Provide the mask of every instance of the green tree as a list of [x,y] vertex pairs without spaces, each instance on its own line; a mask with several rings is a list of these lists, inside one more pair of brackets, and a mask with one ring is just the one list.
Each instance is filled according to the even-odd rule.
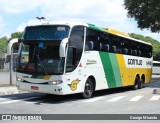
[[125,8],[128,12],[128,17],[133,18],[137,21],[138,26],[140,29],[144,29],[145,28],[151,30],[153,32],[160,32],[160,14],[159,16],[160,10],[160,0],[124,0],[124,4]]
[[0,38],[0,53],[6,53],[7,49],[7,45],[8,41],[7,37],[4,37]]
[[5,37],[0,38],[0,53],[6,53],[7,51],[7,45],[9,42],[11,40],[15,38],[20,38],[22,36],[22,32],[15,32],[11,34],[11,38],[7,39],[9,38]]
[[20,32],[15,32],[11,34],[11,38],[9,40],[16,38],[18,38],[22,37],[22,34],[24,33]]

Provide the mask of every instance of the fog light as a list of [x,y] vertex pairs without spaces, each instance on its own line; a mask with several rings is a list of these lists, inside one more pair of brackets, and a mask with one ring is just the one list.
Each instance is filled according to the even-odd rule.
[[48,84],[57,85],[63,83],[63,81],[59,80],[54,81],[48,82]]

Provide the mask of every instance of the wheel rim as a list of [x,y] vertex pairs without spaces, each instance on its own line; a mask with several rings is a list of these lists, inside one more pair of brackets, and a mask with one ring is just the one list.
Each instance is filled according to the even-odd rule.
[[93,89],[92,85],[90,83],[86,83],[85,88],[85,92],[86,96],[90,97],[92,95]]

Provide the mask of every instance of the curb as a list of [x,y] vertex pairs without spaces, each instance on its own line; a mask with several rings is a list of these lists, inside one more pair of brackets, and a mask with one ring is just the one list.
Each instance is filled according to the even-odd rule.
[[5,87],[0,87],[0,96],[5,95],[18,94],[24,93],[28,93],[28,91],[24,91],[18,90],[16,86],[7,86]]
[[27,91],[22,91],[24,92],[21,91],[17,91],[19,92],[0,92],[0,96],[7,95],[17,94],[28,93]]

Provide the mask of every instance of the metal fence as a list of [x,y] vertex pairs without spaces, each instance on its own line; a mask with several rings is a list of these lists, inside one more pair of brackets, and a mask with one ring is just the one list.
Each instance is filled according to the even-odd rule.
[[0,70],[3,70],[4,69],[4,65],[5,59],[4,58],[0,58]]
[[4,68],[5,56],[5,54],[4,53],[0,53],[0,70],[3,70]]

